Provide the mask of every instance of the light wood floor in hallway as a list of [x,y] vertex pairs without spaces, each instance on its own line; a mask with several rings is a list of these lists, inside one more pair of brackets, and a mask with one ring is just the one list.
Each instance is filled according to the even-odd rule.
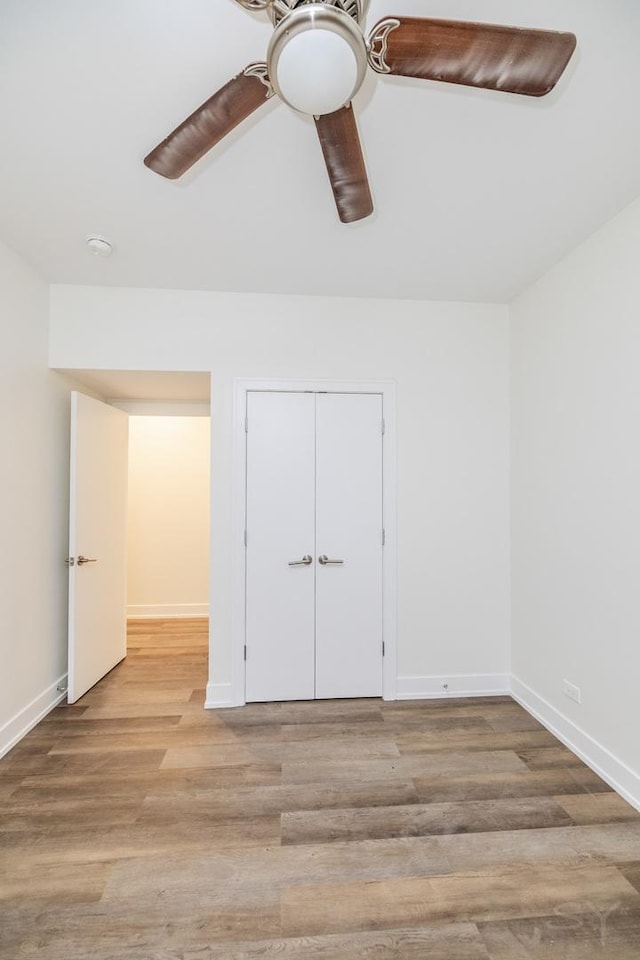
[[128,658],[74,706],[57,708],[0,762],[0,958],[8,960],[401,960],[632,960],[640,959],[640,816],[509,698],[383,703],[377,700],[258,705],[218,712],[202,710],[206,672],[206,622],[192,621],[133,622]]

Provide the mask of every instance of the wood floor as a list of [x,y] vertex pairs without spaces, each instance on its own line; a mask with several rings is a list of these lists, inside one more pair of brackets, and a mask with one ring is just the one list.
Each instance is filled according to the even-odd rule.
[[0,763],[0,914],[1,960],[362,960],[634,960],[640,959],[640,816],[509,698],[386,703],[376,700],[257,705],[221,712],[203,711],[206,657],[204,620],[132,623],[129,657],[76,705],[57,708]]

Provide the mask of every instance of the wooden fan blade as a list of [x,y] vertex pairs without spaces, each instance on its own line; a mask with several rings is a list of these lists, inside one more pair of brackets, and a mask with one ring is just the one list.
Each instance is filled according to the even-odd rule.
[[571,33],[516,28],[469,22],[400,17],[386,19],[377,24],[368,40],[372,47],[370,65],[379,72],[466,85],[538,97],[551,91],[564,71],[576,45],[576,37]]
[[336,112],[314,118],[340,219],[344,224],[367,218],[373,211],[373,204],[354,112],[350,103]]
[[240,123],[269,99],[274,92],[267,76],[266,64],[252,64],[220,89],[185,120],[144,159],[145,165],[162,176],[171,179],[177,179],[182,175]]

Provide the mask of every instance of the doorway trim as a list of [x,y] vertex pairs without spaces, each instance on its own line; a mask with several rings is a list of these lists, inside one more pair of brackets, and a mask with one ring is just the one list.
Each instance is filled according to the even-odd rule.
[[385,647],[383,663],[383,700],[395,700],[397,696],[397,484],[396,457],[396,386],[394,381],[356,381],[277,379],[270,380],[234,378],[233,440],[233,478],[232,511],[233,515],[232,584],[232,658],[231,703],[227,702],[223,706],[245,705],[245,665],[244,654],[246,623],[245,591],[246,577],[245,527],[246,521],[246,441],[247,393],[252,392],[320,392],[366,394],[378,394],[382,396],[384,422],[383,463],[383,518],[385,533],[385,543],[383,553],[383,636]]

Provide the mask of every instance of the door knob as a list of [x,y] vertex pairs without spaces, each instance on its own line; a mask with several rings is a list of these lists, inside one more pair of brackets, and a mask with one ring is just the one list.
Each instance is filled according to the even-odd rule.
[[97,559],[93,559],[84,557],[83,555],[79,555],[76,562],[79,567],[87,563],[93,563],[98,562]]
[[345,560],[337,559],[331,559],[324,555],[320,555],[318,559],[319,564],[323,566],[330,565],[343,565]]
[[301,560],[290,562],[287,564],[291,567],[294,567],[303,565],[308,566],[312,564],[313,558],[309,555],[305,555]]

